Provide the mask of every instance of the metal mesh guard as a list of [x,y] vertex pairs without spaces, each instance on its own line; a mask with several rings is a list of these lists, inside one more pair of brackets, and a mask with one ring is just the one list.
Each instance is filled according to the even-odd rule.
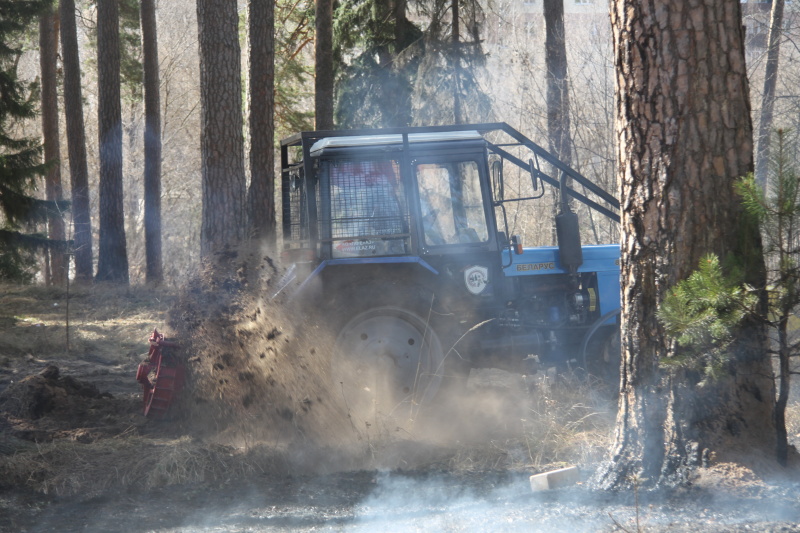
[[308,222],[308,214],[305,203],[306,198],[305,181],[301,177],[300,169],[294,169],[290,175],[290,179],[284,181],[283,185],[284,189],[284,199],[289,202],[289,209],[290,219],[286,225],[289,229],[289,233],[288,237],[289,241],[294,242],[309,239]]
[[[350,243],[334,243],[334,248],[352,255],[380,255],[388,253],[403,253],[404,243],[395,239],[408,236],[409,219],[408,208],[399,174],[398,162],[389,160],[369,161],[339,160],[330,165],[331,207],[330,238],[334,241],[358,241]],[[386,242],[389,237],[394,237],[394,242]]]

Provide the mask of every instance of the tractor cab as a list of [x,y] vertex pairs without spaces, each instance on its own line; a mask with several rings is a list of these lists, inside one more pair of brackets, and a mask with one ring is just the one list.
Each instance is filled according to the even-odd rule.
[[[455,132],[363,135],[344,135],[340,132],[325,132],[331,136],[298,139],[306,153],[298,163],[285,165],[283,182],[284,230],[286,249],[312,248],[317,259],[368,258],[403,255],[426,255],[486,246],[495,239],[488,177],[486,142],[476,130]],[[288,148],[296,145],[290,140],[285,141],[283,154],[288,163]]]

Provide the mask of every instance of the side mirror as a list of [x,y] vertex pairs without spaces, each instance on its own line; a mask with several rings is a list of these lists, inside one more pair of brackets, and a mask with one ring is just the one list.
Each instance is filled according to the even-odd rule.
[[497,159],[491,162],[490,170],[494,200],[502,202],[504,198],[503,169],[503,159]]
[[509,241],[507,236],[505,232],[503,231],[498,231],[497,234],[497,238],[498,244],[501,250],[502,249],[507,248],[509,245]]

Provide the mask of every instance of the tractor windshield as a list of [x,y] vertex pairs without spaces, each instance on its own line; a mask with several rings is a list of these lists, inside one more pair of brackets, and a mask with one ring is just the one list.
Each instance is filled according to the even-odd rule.
[[415,171],[419,188],[420,207],[424,231],[425,242],[428,246],[485,242],[489,239],[480,184],[478,165],[476,161],[445,161],[443,162],[417,163]]

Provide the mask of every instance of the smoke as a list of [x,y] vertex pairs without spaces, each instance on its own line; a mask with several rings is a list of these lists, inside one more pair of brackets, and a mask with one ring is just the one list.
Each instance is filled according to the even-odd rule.
[[691,531],[739,532],[744,531],[796,531],[800,522],[800,506],[794,496],[799,484],[785,485],[763,494],[734,496],[704,489],[694,489],[676,493],[640,494],[637,501],[633,494],[595,493],[583,486],[541,493],[532,493],[525,474],[492,473],[470,474],[418,471],[398,473],[362,471],[314,478],[267,480],[257,488],[228,490],[217,502],[200,511],[191,512],[177,525],[160,530],[171,532],[305,531],[388,532],[509,532],[574,533],[608,531],[686,532]]
[[375,491],[355,509],[351,531],[525,531],[590,531],[574,519],[563,520],[561,524],[551,524],[544,512],[537,512],[538,502],[532,498],[525,479],[506,480],[502,486],[493,489],[494,482],[471,484],[470,479],[443,475],[430,478],[424,475],[417,477],[396,476],[385,474],[380,477]]
[[537,494],[531,493],[526,476],[518,476],[505,479],[484,479],[476,483],[474,479],[445,475],[430,477],[423,475],[412,477],[386,474],[379,477],[376,489],[355,510],[351,531],[500,531],[587,532],[621,530],[636,531],[638,525],[653,531],[729,531],[739,527],[748,530],[796,531],[800,507],[788,497],[793,488],[785,487],[768,499],[719,495],[712,491],[691,491],[679,494],[640,495],[638,506],[631,494],[613,495],[593,492],[582,487]]
[[232,484],[214,489],[207,486],[189,485],[144,493],[126,492],[123,497],[101,497],[51,504],[29,531],[125,532],[134,530],[176,533],[222,532],[300,532],[323,531],[356,532],[504,532],[573,533],[613,531],[684,532],[696,531],[738,533],[746,531],[782,532],[797,531],[800,527],[800,483],[794,481],[762,488],[747,494],[709,488],[690,488],[682,491],[634,494],[594,492],[583,486],[532,494],[526,473],[490,472],[455,473],[416,470],[401,472],[356,471],[324,476],[269,476],[252,483]]

